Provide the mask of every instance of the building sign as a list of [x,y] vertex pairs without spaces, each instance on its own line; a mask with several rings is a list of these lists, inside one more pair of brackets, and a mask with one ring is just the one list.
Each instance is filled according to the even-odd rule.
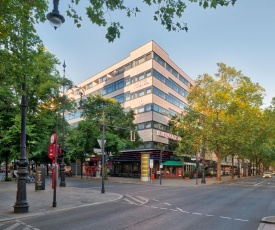
[[136,88],[143,86],[147,84],[149,84],[149,80],[147,78],[145,79],[140,81],[136,83]]
[[177,140],[175,141],[180,141],[183,139],[181,137],[168,133],[161,131],[157,130],[157,135],[163,137],[167,138],[168,139]]

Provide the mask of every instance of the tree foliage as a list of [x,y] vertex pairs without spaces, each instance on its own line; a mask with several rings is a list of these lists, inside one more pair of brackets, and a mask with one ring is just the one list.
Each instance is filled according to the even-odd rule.
[[[124,28],[120,21],[113,21],[112,17],[112,13],[116,12],[116,11],[125,13],[126,18],[127,17],[135,16],[139,13],[141,13],[141,7],[138,7],[136,2],[133,7],[133,4],[123,0],[89,0],[89,6],[86,7],[86,14],[93,24],[100,26],[107,26],[107,32],[105,37],[109,42],[113,42],[116,38],[120,38],[120,31]],[[165,27],[167,31],[188,31],[187,23],[180,21],[187,7],[186,1],[180,0],[143,0],[142,3],[143,4],[154,8],[153,20],[159,21],[161,25]],[[229,4],[234,5],[237,0],[190,0],[188,2],[197,3],[205,9],[208,8],[215,8],[218,6],[228,6]],[[67,15],[74,19],[74,23],[79,27],[81,27],[82,16],[78,14],[75,6],[79,5],[80,0],[71,0],[71,5],[69,5],[69,9],[67,11]]]
[[262,104],[264,89],[257,84],[252,82],[248,77],[243,75],[242,72],[237,70],[222,63],[218,63],[218,71],[214,78],[206,73],[198,77],[193,88],[188,96],[188,101],[190,106],[185,113],[178,117],[172,119],[173,131],[180,132],[183,138],[179,146],[194,145],[193,151],[202,148],[202,141],[204,137],[207,151],[215,153],[218,163],[217,174],[219,181],[221,174],[221,162],[224,157],[235,154],[241,159],[247,158],[253,154],[257,145],[263,146],[263,139],[267,138],[267,133],[262,125],[264,120],[262,108]]

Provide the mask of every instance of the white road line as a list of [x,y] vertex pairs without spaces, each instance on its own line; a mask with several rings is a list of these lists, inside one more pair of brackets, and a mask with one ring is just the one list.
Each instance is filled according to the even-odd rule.
[[236,219],[234,220],[241,221],[250,221],[248,220],[240,219]]
[[158,202],[160,200],[152,199],[153,200]]
[[254,186],[256,186],[262,183],[268,181],[266,180],[263,181],[253,185]]
[[15,224],[14,224],[11,226],[5,229],[6,230],[11,230],[19,226],[20,224],[21,223],[17,223]]
[[170,206],[172,205],[168,203],[167,203],[163,203]]
[[152,208],[158,209],[158,207],[154,206],[149,206]]
[[167,208],[161,208],[159,209],[167,210]]
[[178,210],[184,213],[191,213],[187,211],[185,211],[181,210],[183,209],[177,208]]
[[216,215],[204,214],[207,216],[214,216]]
[[30,230],[30,227],[26,227],[21,230]]
[[220,218],[227,219],[232,219],[229,217],[220,216]]
[[148,200],[147,198],[146,200],[146,197],[144,202],[139,200],[134,197],[130,195],[126,195],[126,196],[139,203],[142,204],[146,203]]
[[177,211],[179,210],[171,209],[169,210],[173,211]]
[[131,204],[137,204],[133,202],[132,201],[126,198],[123,199]]
[[191,213],[197,215],[202,215],[202,213]]
[[144,197],[139,196],[135,196],[138,197],[140,199],[145,201],[148,202],[148,199]]

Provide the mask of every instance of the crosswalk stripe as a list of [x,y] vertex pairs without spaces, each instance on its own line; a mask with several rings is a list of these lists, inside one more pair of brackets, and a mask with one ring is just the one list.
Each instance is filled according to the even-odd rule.
[[145,203],[144,202],[139,200],[132,196],[128,195],[126,195],[127,197],[141,204]]
[[6,230],[11,230],[15,228],[20,225],[20,223],[16,223],[11,226],[5,229]]

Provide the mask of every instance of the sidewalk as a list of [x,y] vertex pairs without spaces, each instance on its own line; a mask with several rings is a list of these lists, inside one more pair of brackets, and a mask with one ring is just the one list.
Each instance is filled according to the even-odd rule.
[[117,200],[122,198],[122,196],[118,194],[105,192],[107,193],[101,195],[101,192],[96,190],[89,189],[85,189],[73,187],[64,187],[60,188],[58,185],[56,188],[56,207],[52,207],[53,201],[53,190],[51,187],[51,182],[49,179],[46,183],[45,190],[35,190],[35,183],[26,183],[27,191],[27,199],[29,206],[29,212],[21,214],[17,213],[14,213],[14,205],[16,201],[17,183],[13,181],[11,182],[0,182],[0,222],[15,219],[39,215],[52,212],[51,213],[83,206],[87,206]]

